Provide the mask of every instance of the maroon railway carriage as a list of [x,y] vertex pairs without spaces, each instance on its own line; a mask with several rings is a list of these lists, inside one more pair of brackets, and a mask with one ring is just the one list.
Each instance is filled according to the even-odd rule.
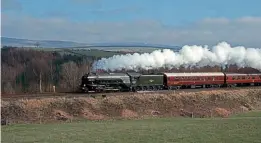
[[247,74],[231,73],[227,73],[225,74],[226,76],[226,84],[230,87],[232,87],[244,85],[261,85],[261,73],[257,74]]
[[184,88],[207,87],[205,88],[212,87],[219,87],[225,84],[225,74],[221,72],[210,72],[208,73],[164,73],[164,82],[165,86],[169,89],[177,89],[181,87]]

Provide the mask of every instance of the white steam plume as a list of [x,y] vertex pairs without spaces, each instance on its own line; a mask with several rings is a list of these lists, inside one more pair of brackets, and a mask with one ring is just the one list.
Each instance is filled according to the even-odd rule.
[[177,68],[181,66],[195,66],[199,67],[210,66],[217,66],[232,65],[236,64],[239,67],[251,67],[256,69],[261,70],[261,49],[247,48],[241,46],[235,47],[231,47],[227,42],[222,42],[215,46],[210,50],[207,46],[201,47],[203,46],[190,46],[186,45],[182,47],[180,51],[176,53],[169,49],[159,50],[154,51],[151,53],[138,54],[138,53],[123,55],[116,55],[112,57],[108,58],[104,58],[94,63],[93,68],[94,70],[98,69],[115,71],[116,70],[126,69],[127,70],[150,69],[155,69],[163,67],[170,68]]

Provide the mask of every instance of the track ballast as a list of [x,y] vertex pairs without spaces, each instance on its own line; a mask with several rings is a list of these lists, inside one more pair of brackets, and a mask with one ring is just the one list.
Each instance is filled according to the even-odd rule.
[[194,92],[207,91],[211,91],[216,90],[214,91],[223,90],[231,90],[250,89],[260,89],[261,87],[261,86],[253,86],[249,87],[239,87],[221,88],[202,88],[188,89],[170,90],[165,90],[151,91],[147,91],[129,92],[117,92],[99,93],[72,93],[74,92],[68,93],[44,93],[26,94],[2,94],[1,96],[2,100],[19,99],[26,99],[37,98],[35,99],[44,98],[55,98],[59,97],[64,98],[86,97],[93,97],[93,98],[101,96],[104,97],[110,96],[127,95],[125,96],[136,94],[157,94],[162,93],[160,94],[176,93],[176,94],[184,92]]

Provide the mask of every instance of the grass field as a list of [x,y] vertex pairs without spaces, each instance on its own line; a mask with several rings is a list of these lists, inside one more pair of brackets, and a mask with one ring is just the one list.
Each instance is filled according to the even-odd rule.
[[153,143],[186,142],[186,143],[193,142],[200,142],[215,143],[226,142],[245,143],[249,142],[254,143],[261,142],[261,112],[252,112],[252,113],[236,115],[230,118],[201,119],[179,118],[154,118],[139,120],[97,121],[82,121],[70,123],[34,124],[21,124],[5,126],[2,126],[2,142],[14,142],[18,143],[22,142],[26,143],[35,142],[48,142],[52,143],[61,142],[75,143],[86,142],[92,142],[121,143],[146,142]]
[[[147,52],[149,53],[153,51],[158,50],[158,48],[151,48],[133,47],[128,47],[116,48],[110,47],[106,47],[104,48],[99,48],[93,49],[89,48],[83,49],[85,48],[29,48],[31,49],[45,51],[54,51],[58,52],[63,55],[64,54],[74,54],[78,55],[78,54],[86,56],[93,56],[98,58],[101,57],[110,57],[116,55],[118,55],[127,54],[122,52],[124,51],[127,52],[140,52],[142,53]],[[90,50],[87,50],[88,49]]]
[[236,114],[231,117],[260,117],[261,119],[261,111],[257,110],[259,111],[253,111],[241,114]]
[[114,55],[118,55],[123,53],[121,53],[112,51],[108,51],[93,49],[88,50],[84,49],[63,49],[59,48],[61,49],[49,48],[45,48],[47,49],[36,49],[39,50],[50,51],[54,51],[58,52],[63,55],[64,54],[72,54],[88,56],[93,56],[98,58],[101,57],[110,57]]

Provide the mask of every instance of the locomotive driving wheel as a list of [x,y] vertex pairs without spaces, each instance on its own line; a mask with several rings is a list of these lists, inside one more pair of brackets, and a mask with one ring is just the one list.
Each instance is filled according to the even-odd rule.
[[136,87],[135,88],[136,91],[141,91],[142,89],[142,87],[138,86]]

